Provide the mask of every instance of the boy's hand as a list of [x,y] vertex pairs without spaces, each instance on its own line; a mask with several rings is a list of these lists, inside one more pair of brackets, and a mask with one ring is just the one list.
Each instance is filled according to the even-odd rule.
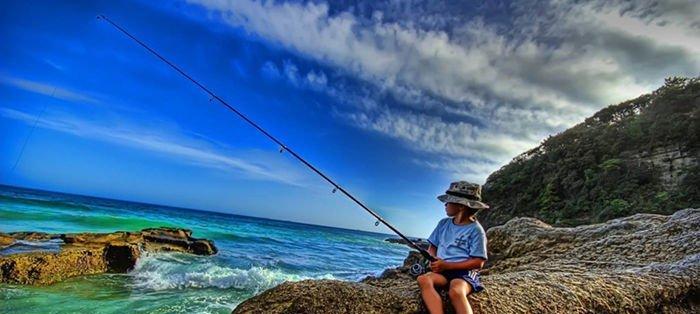
[[433,272],[438,273],[439,273],[445,270],[446,268],[446,263],[445,261],[441,259],[437,259],[436,261],[430,263],[430,267]]

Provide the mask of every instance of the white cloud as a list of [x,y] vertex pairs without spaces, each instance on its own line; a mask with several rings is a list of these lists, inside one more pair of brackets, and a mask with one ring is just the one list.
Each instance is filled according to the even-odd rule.
[[[331,65],[340,67],[365,79],[389,85],[401,84],[418,87],[456,102],[469,102],[482,106],[490,102],[516,102],[523,105],[563,108],[576,111],[578,106],[615,102],[637,95],[659,80],[640,82],[620,68],[620,63],[614,55],[607,54],[602,42],[591,42],[587,48],[580,43],[564,43],[556,48],[530,38],[510,39],[478,18],[461,26],[451,39],[445,32],[410,28],[394,23],[382,23],[380,19],[370,26],[348,12],[331,15],[327,4],[205,0],[197,2],[219,13],[228,22],[290,49]],[[626,16],[616,18],[607,11],[597,11],[587,5],[579,5],[580,9],[564,1],[562,5],[552,5],[547,8],[560,9],[555,18],[556,26],[539,30],[541,35],[591,32],[591,34],[615,33],[632,41],[645,41],[639,34],[629,35],[612,27],[602,28],[600,20],[609,20],[608,25],[619,25],[626,20]],[[663,36],[653,36],[656,46],[647,48],[663,54],[665,49],[684,49],[675,41],[663,41]],[[523,13],[520,20],[535,20],[542,12],[530,11]],[[570,88],[571,83],[589,81],[578,94]],[[698,43],[697,37],[689,37],[684,40],[686,48]],[[697,73],[697,57],[688,55],[692,60],[677,60],[695,63],[692,73]],[[627,86],[621,95],[619,85]],[[660,78],[671,73],[659,73]],[[598,102],[587,105],[586,101]],[[633,54],[633,49],[624,53]]]
[[413,160],[414,163],[447,173],[450,180],[466,180],[472,182],[483,183],[485,178],[494,171],[494,164],[492,160],[485,161],[466,159],[445,158],[444,157],[433,160],[417,159]]
[[281,74],[279,68],[273,63],[275,62],[268,61],[263,64],[263,65],[260,70],[262,75],[267,78],[275,80],[281,77]]
[[[146,128],[132,124],[127,121],[96,121],[88,119],[82,119],[58,113],[47,112],[37,123],[37,127],[48,129],[69,134],[80,137],[103,141],[160,154],[165,158],[198,166],[229,172],[246,179],[272,181],[295,186],[307,186],[308,176],[294,169],[299,167],[291,167],[289,162],[279,158],[279,154],[254,150],[236,151],[232,148],[224,146],[211,140],[205,140],[198,136],[177,130],[172,130],[170,126],[162,124],[152,128]],[[0,108],[0,116],[33,125],[37,118],[22,111],[6,108]],[[247,158],[236,158],[231,155],[243,156]]]
[[49,96],[68,101],[92,104],[98,104],[101,102],[94,97],[84,93],[74,91],[57,86],[49,84],[18,78],[6,76],[0,76],[0,82],[7,85],[27,91],[43,95]]
[[285,76],[290,83],[296,86],[297,86],[301,83],[300,78],[298,67],[295,64],[288,60],[283,61],[283,71],[285,75]]
[[527,149],[531,145],[530,141],[517,140],[512,137],[485,132],[474,125],[462,122],[447,122],[437,117],[403,111],[402,112],[386,109],[373,114],[351,113],[346,115],[354,124],[362,128],[382,133],[409,143],[414,149],[439,154],[448,154],[454,157],[466,157],[493,160],[495,156],[513,156]]
[[44,58],[43,61],[45,62],[53,68],[59,71],[64,71],[65,69],[66,68],[62,65],[48,58]]
[[322,71],[312,71],[314,70],[310,71],[306,74],[306,80],[309,86],[312,86],[313,88],[320,89],[326,86],[328,82],[328,80],[326,74]]
[[321,70],[310,70],[305,74],[301,73],[297,65],[290,60],[284,60],[281,69],[272,61],[268,61],[263,64],[261,71],[264,77],[275,80],[283,77],[292,85],[298,88],[305,89],[309,89],[317,91],[324,91],[328,82],[326,74]]
[[[535,145],[545,136],[566,129],[603,106],[635,97],[660,85],[666,76],[679,75],[697,76],[700,72],[700,23],[696,13],[700,12],[700,2],[675,0],[662,3],[654,1],[521,1],[508,6],[509,21],[502,23],[478,14],[458,16],[449,11],[434,13],[417,5],[409,16],[384,20],[384,12],[372,12],[370,17],[354,15],[361,10],[331,10],[326,3],[257,1],[192,0],[214,12],[233,27],[239,27],[269,42],[373,85],[376,90],[352,90],[342,87],[326,88],[327,92],[344,102],[356,102],[356,111],[340,114],[361,128],[376,131],[404,142],[410,147],[430,153],[464,156],[466,151],[476,151],[491,162],[492,170],[496,170],[502,162]],[[392,95],[404,109],[389,108],[378,96]],[[300,80],[296,68],[284,65],[288,80]]]

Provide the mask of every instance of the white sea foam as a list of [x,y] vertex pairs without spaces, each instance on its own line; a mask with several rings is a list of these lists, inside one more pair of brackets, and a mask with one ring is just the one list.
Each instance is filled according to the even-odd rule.
[[63,240],[59,239],[50,239],[46,240],[17,240],[13,243],[15,243],[18,245],[30,246],[35,247],[50,247],[59,246],[57,245],[63,244]]
[[295,281],[312,278],[319,279],[333,279],[332,275],[328,274],[321,276],[303,276],[286,273],[281,270],[256,267],[248,269],[236,268],[218,264],[211,258],[199,258],[189,259],[177,254],[151,254],[139,259],[135,267],[129,274],[134,280],[135,287],[140,289],[155,290],[194,288],[219,288],[224,289],[233,288],[256,293],[272,287],[285,281]]
[[8,246],[4,248],[0,249],[0,255],[4,255],[20,253],[37,252],[58,252],[63,241],[60,239],[50,239],[48,240],[37,240],[33,241],[23,240],[17,240]]

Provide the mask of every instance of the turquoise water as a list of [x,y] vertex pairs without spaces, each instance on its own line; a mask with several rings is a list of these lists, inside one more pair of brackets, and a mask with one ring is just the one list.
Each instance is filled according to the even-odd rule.
[[216,256],[204,257],[170,253],[149,254],[139,260],[134,270],[126,274],[113,274],[79,277],[46,287],[31,287],[0,284],[0,313],[229,313],[237,304],[259,292],[283,282],[314,278],[358,280],[368,275],[376,275],[386,268],[400,265],[407,252],[407,247],[382,241],[389,235],[224,214],[15,188],[0,185],[0,232],[39,231],[56,233],[73,232],[110,232],[118,230],[134,231],[149,227],[169,226],[193,229],[193,236],[212,239],[220,250]]

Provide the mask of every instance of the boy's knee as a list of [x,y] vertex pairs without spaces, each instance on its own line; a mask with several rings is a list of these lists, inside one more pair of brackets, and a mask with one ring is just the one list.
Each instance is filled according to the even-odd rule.
[[433,284],[432,280],[429,275],[424,274],[417,277],[417,280],[420,287],[425,287],[432,286]]
[[452,285],[449,289],[449,290],[448,294],[451,299],[460,298],[461,298],[462,294],[462,293],[461,289],[459,289],[453,286]]
[[451,299],[460,298],[464,297],[470,293],[470,287],[467,283],[460,280],[453,280],[450,282],[450,286],[448,294]]

